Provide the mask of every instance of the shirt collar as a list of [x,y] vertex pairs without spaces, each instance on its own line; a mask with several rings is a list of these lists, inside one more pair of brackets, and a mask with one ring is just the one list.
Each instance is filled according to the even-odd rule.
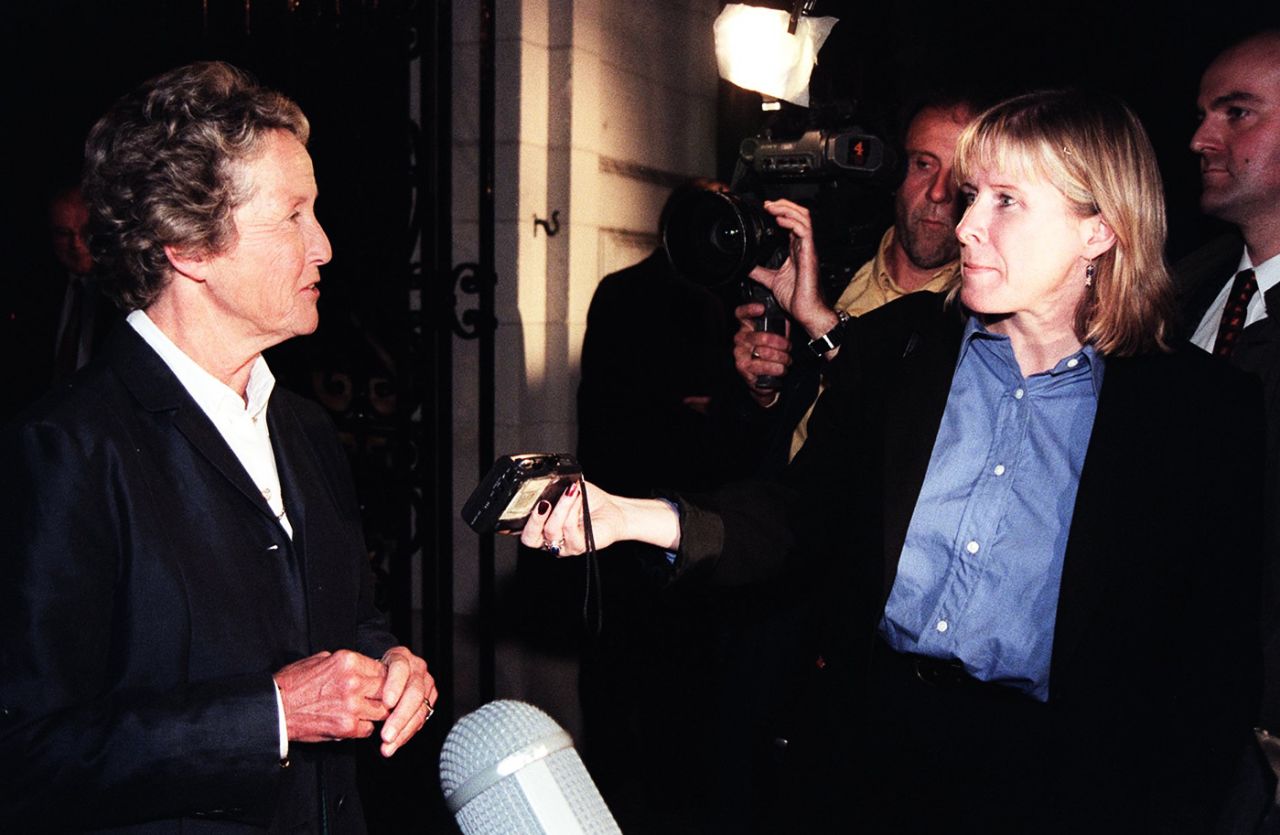
[[[1088,364],[1095,397],[1100,395],[1104,373],[1104,361],[1091,344],[1086,344],[1079,350],[1062,358],[1047,373],[1054,376],[1074,371],[1076,365],[1071,364],[1072,359],[1077,358]],[[1007,336],[990,332],[981,321],[979,316],[968,313],[962,337],[962,342],[957,366],[964,361],[970,345],[978,340],[1009,341]]]
[[240,413],[254,419],[260,418],[265,411],[276,380],[261,354],[254,360],[246,388],[247,405],[235,391],[201,367],[175,344],[142,310],[135,310],[126,317],[126,321],[161,358],[200,407],[215,423]]
[[1275,255],[1255,267],[1252,263],[1246,246],[1236,272],[1246,269],[1253,269],[1258,287],[1259,293],[1264,295],[1269,289],[1280,283],[1280,255]]

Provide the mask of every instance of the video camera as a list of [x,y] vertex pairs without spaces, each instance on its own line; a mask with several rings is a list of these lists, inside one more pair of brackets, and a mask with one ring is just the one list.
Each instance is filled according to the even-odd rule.
[[[856,205],[871,195],[888,195],[894,175],[895,155],[881,138],[854,125],[839,129],[806,127],[791,138],[775,138],[773,130],[742,140],[730,192],[692,191],[670,206],[661,229],[662,242],[674,270],[686,279],[712,288],[738,279],[742,284],[744,300],[764,303],[767,312],[756,323],[757,330],[784,333],[785,316],[767,289],[746,277],[757,265],[776,270],[787,259],[789,236],[763,207],[763,201],[785,198],[814,209],[815,242],[824,257],[823,276],[833,272],[847,280],[853,270],[873,252],[882,225],[881,218],[865,219],[866,208]],[[761,388],[775,387],[781,381],[762,379]]]
[[813,128],[793,140],[775,140],[767,136],[749,137],[741,142],[737,170],[729,192],[698,191],[689,193],[672,208],[661,231],[664,246],[675,271],[691,281],[713,287],[744,276],[756,266],[777,267],[786,259],[788,238],[762,206],[765,199],[785,198],[809,204],[823,184],[837,185],[843,180],[871,180],[884,172],[891,155],[882,139],[856,129],[833,132]]

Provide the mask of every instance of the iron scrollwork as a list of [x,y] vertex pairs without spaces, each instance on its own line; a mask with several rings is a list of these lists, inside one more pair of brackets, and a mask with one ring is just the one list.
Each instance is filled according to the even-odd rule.
[[483,309],[483,301],[487,293],[491,299],[496,282],[496,278],[492,273],[487,276],[482,275],[479,263],[465,262],[456,266],[452,273],[453,285],[462,292],[477,297],[478,307],[464,311],[458,316],[458,297],[456,291],[451,297],[454,312],[453,321],[453,331],[459,337],[465,339],[475,339],[495,331],[498,323],[496,317]]

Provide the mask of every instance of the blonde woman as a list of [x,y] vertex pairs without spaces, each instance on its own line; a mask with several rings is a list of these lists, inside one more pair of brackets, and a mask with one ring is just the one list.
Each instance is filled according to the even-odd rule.
[[[815,641],[833,710],[821,716],[820,769],[836,787],[796,808],[818,809],[812,827],[842,831],[1204,831],[1215,818],[1240,749],[1247,744],[1258,679],[1255,600],[1260,573],[1260,490],[1261,402],[1255,385],[1202,353],[1178,350],[1165,338],[1170,307],[1162,191],[1149,140],[1132,111],[1113,98],[1053,90],[1020,96],[988,109],[965,129],[954,165],[967,208],[957,228],[963,280],[950,297],[920,292],[846,324],[820,302],[808,212],[781,200],[770,209],[792,236],[791,258],[780,270],[755,272],[813,338],[831,344],[830,388],[816,408],[807,443],[780,484],[737,485],[709,496],[631,501],[588,487],[595,545],[636,538],[671,549],[675,577],[724,584],[764,581],[790,571],[813,578],[826,626]],[[580,554],[584,545],[580,492],[536,513],[523,541]]]

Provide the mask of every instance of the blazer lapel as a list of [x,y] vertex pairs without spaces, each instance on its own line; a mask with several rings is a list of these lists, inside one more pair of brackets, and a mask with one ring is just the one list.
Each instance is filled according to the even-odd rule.
[[1116,506],[1134,487],[1130,483],[1134,474],[1147,471],[1139,451],[1151,447],[1148,436],[1156,427],[1134,417],[1149,411],[1150,398],[1139,384],[1142,378],[1134,369],[1143,362],[1142,358],[1108,358],[1094,425],[1079,482],[1064,559],[1052,652],[1051,683],[1079,643],[1094,613],[1116,573],[1114,565],[1109,565],[1106,556],[1115,554],[1115,531],[1108,522],[1114,515]]
[[297,605],[304,606],[308,634],[313,650],[350,645],[349,623],[326,615],[349,607],[354,599],[359,581],[353,572],[354,558],[363,553],[364,546],[357,520],[353,538],[349,515],[350,502],[340,498],[332,466],[346,466],[346,461],[334,462],[324,456],[319,439],[312,436],[318,431],[332,432],[331,423],[322,428],[302,415],[293,395],[277,390],[268,409],[268,421],[287,513],[294,532],[291,553],[299,573],[298,589],[303,598]]
[[173,425],[198,452],[260,512],[275,520],[274,514],[231,449],[206,415],[163,361],[128,324],[124,323],[112,329],[108,339],[107,354],[119,376],[142,407],[157,416],[169,413]]
[[896,577],[896,571],[905,537],[926,472],[954,374],[963,328],[963,319],[953,308],[942,309],[942,326],[912,331],[902,345],[902,359],[896,373],[890,371],[885,396],[883,481],[884,581],[881,600],[886,600]]
[[1231,356],[1232,364],[1267,381],[1273,379],[1277,348],[1277,330],[1280,326],[1280,283],[1268,289],[1264,294],[1266,317],[1247,326],[1240,335],[1240,339]]
[[1244,243],[1238,235],[1231,233],[1217,238],[1179,261],[1173,269],[1173,278],[1177,296],[1181,321],[1182,336],[1188,339],[1192,336],[1214,300],[1233,276],[1240,261]]
[[300,565],[305,567],[305,547],[308,519],[307,484],[317,478],[318,468],[306,440],[305,432],[286,400],[273,394],[267,413],[269,430],[282,490],[286,513],[293,531],[294,546],[300,558]]

